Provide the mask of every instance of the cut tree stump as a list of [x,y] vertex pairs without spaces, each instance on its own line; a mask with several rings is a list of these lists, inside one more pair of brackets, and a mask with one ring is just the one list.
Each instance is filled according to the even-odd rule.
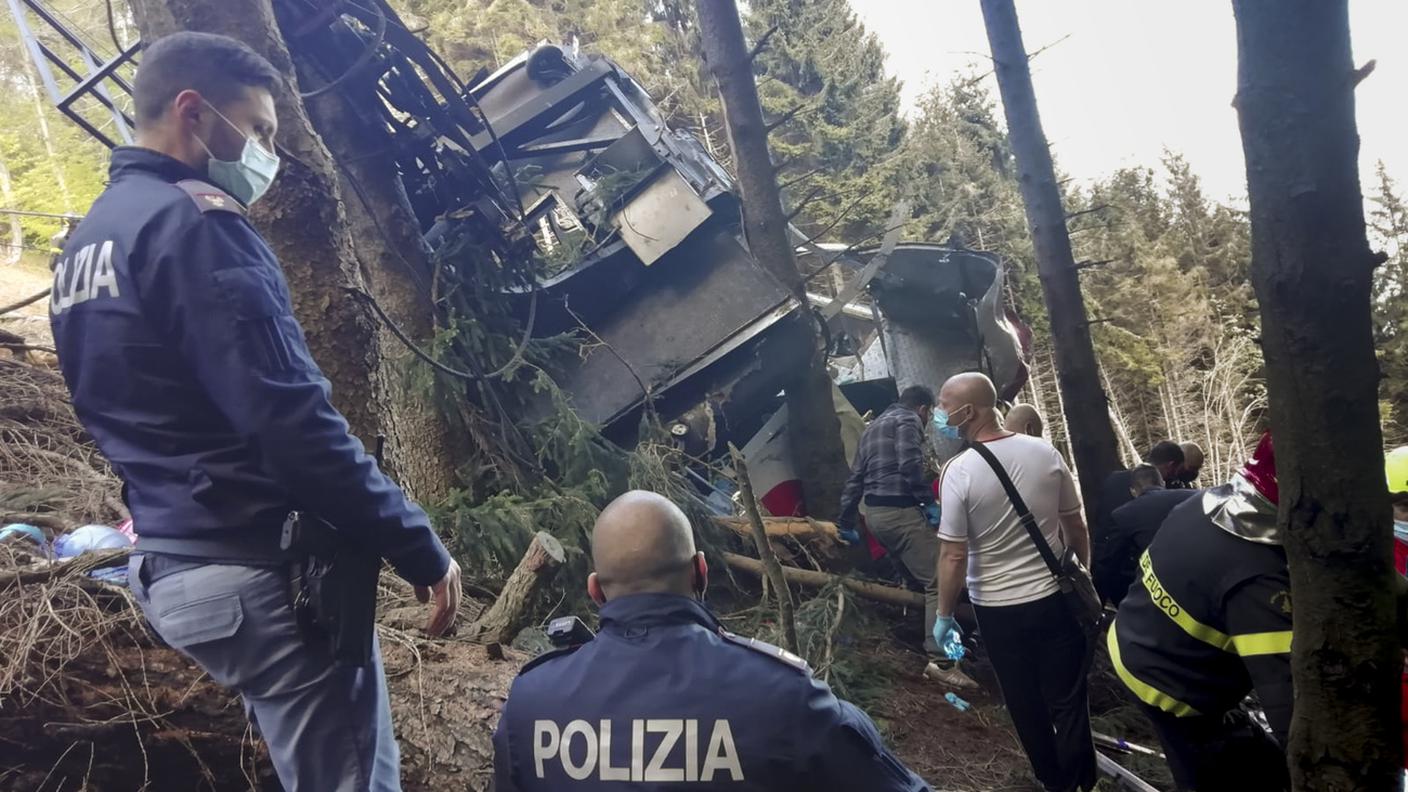
[[536,535],[495,602],[466,632],[466,637],[477,642],[509,644],[525,624],[528,606],[539,587],[550,579],[565,561],[565,552],[560,542],[549,533],[540,531]]
[[[821,572],[782,566],[783,577],[789,582],[819,588],[835,581],[856,594],[873,601],[907,607],[924,607],[924,598],[920,593],[881,584],[866,582]],[[757,559],[735,553],[723,552],[723,556],[730,567],[761,577],[765,574],[763,564]]]

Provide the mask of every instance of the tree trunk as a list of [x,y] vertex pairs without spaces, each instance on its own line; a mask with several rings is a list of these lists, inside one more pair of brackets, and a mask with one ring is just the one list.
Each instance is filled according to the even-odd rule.
[[[810,310],[804,282],[795,260],[768,146],[767,133],[735,0],[701,0],[697,6],[703,50],[707,64],[719,88],[742,201],[744,229],[750,251],[764,268],[775,275],[795,296],[803,313]],[[802,373],[786,387],[789,421],[789,445],[802,486],[808,514],[823,519],[835,519],[848,469],[835,410],[832,382],[826,367],[826,354],[815,326],[807,317],[814,339],[813,351]]]
[[[24,241],[21,220],[19,215],[9,215],[10,232],[11,242],[0,244],[0,266],[6,266],[15,264],[20,260],[24,246]],[[0,196],[6,207],[13,207],[17,205],[14,199],[11,178],[5,162],[0,158]]]
[[1080,484],[1088,513],[1096,512],[1101,485],[1108,474],[1120,467],[1118,449],[1101,382],[1053,163],[1038,112],[1027,55],[1012,0],[982,0],[981,5],[1007,122],[1009,139],[1018,165],[1020,186],[1028,224],[1033,237],[1036,262],[1050,319],[1052,343],[1059,384]]
[[521,560],[509,577],[495,602],[467,631],[466,637],[480,642],[510,644],[531,614],[528,607],[541,586],[549,582],[566,560],[564,548],[556,538],[544,531],[540,531],[535,536]]
[[1260,307],[1263,350],[1278,469],[1280,511],[1290,569],[1294,607],[1293,668],[1296,706],[1289,743],[1291,773],[1296,790],[1398,790],[1402,775],[1398,688],[1403,657],[1396,644],[1393,557],[1376,390],[1379,373],[1372,342],[1371,282],[1375,260],[1367,241],[1357,163],[1358,145],[1353,90],[1358,80],[1351,57],[1347,0],[1234,1],[1239,53],[1237,106],[1247,168],[1252,238],[1252,277]]
[[[367,210],[346,187],[327,145],[312,124],[317,121],[341,156],[384,148],[387,141],[349,111],[346,97],[326,93],[307,109],[297,93],[294,63],[279,28],[270,0],[236,3],[213,0],[133,0],[142,37],[149,41],[178,30],[198,30],[231,36],[249,44],[287,77],[287,89],[277,98],[283,166],[268,196],[251,208],[250,217],[277,254],[290,285],[296,311],[318,364],[333,386],[333,400],[365,443],[378,434],[386,434],[391,442],[388,466],[414,497],[437,498],[453,485],[453,455],[448,452],[452,434],[430,405],[428,395],[407,394],[404,380],[390,363],[401,347],[394,347],[371,309],[351,293],[369,290],[410,333],[425,336],[428,297],[413,298],[417,291],[408,266],[394,255],[371,224]],[[424,257],[389,157],[364,157],[350,166],[392,240],[415,240],[397,245],[402,256],[423,263]]]
[[[314,128],[332,156],[360,271],[372,296],[411,338],[429,349],[435,331],[434,312],[429,285],[430,255],[390,152],[393,141],[374,109],[381,100],[372,81],[362,78],[307,100],[304,104]],[[406,368],[422,365],[383,323],[376,323],[383,363],[373,371],[381,398],[382,430],[388,437],[388,467],[422,499],[442,500],[456,483],[455,469],[466,460],[467,448],[447,426],[438,410],[433,390],[407,387]],[[323,86],[338,75],[321,74],[310,60],[293,53],[301,86]],[[286,29],[295,29],[287,20],[279,19]],[[279,3],[275,13],[288,9],[287,4]]]

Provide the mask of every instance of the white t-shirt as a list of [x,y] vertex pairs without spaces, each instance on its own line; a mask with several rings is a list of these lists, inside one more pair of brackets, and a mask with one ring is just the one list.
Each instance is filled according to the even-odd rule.
[[[968,542],[967,586],[973,603],[985,606],[1009,606],[1035,601],[1057,592],[1057,584],[1021,522],[995,473],[983,458],[969,449],[952,460],[944,470],[941,494],[942,514],[938,535],[941,539]],[[1069,469],[1054,447],[1043,440],[1020,434],[985,443],[1007,472],[1058,559],[1065,549],[1058,516],[1080,512],[1081,504]]]

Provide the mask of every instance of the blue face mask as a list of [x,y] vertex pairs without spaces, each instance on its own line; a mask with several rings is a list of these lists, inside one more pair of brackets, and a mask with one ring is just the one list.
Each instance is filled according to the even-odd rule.
[[239,161],[222,160],[215,157],[203,140],[197,139],[210,157],[207,168],[208,174],[213,183],[223,189],[246,206],[255,202],[266,192],[277,174],[280,162],[278,156],[265,150],[250,137],[243,135],[237,127],[211,105],[207,105],[221,119],[244,138],[245,142]]
[[951,416],[945,410],[936,407],[934,413],[932,421],[936,432],[943,438],[954,441],[962,441],[964,438],[960,429],[962,423],[955,425],[950,423]]
[[1408,543],[1408,521],[1396,520],[1394,522],[1394,534],[1397,539],[1406,543]]

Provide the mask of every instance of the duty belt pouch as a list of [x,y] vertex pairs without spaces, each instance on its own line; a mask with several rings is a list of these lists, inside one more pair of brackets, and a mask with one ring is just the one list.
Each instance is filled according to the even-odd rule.
[[295,512],[284,523],[280,549],[299,555],[291,573],[292,603],[299,626],[311,639],[329,642],[336,663],[363,668],[370,663],[375,625],[375,610],[380,558],[362,551],[344,538],[336,528],[312,515]]
[[1003,487],[1020,520],[1056,582],[1065,604],[1088,639],[1092,639],[1104,629],[1107,618],[1101,598],[1095,588],[1090,574],[1072,549],[1066,547],[1059,561],[1041,532],[1037,523],[1003,466],[983,444],[974,442],[969,446],[987,462]]

